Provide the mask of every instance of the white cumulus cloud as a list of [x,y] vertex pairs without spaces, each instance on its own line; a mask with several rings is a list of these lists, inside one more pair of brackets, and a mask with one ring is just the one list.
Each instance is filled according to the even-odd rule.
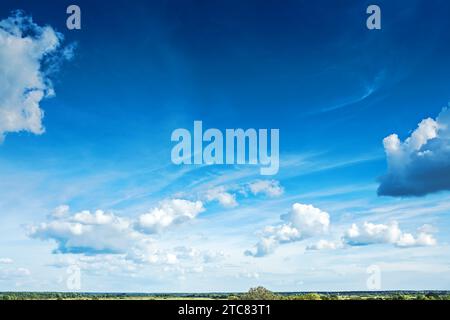
[[249,256],[260,257],[265,256],[273,252],[278,245],[302,240],[306,238],[326,234],[329,228],[330,222],[329,214],[311,205],[295,203],[287,214],[281,215],[280,219],[285,222],[278,225],[266,227],[263,231],[260,239],[253,249],[245,251],[245,254]]
[[397,196],[422,196],[431,193],[444,190],[450,190],[450,109],[444,109],[436,119],[427,118],[420,122],[418,126],[407,139],[402,142],[396,133],[386,137],[383,141],[388,163],[388,171],[380,180],[380,185],[378,191],[378,195]]
[[284,190],[280,185],[279,181],[273,180],[258,180],[253,182],[248,185],[250,192],[254,194],[254,195],[263,194],[270,197],[278,197],[282,195],[284,191]]
[[54,95],[53,86],[44,67],[44,61],[48,62],[47,69],[55,69],[62,58],[68,57],[67,50],[61,48],[62,36],[49,26],[42,27],[33,22],[31,18],[18,11],[10,17],[0,21],[0,143],[7,132],[15,132],[26,131],[36,134],[41,134],[45,131],[42,122],[44,113],[40,106],[41,101],[45,98]]
[[225,207],[230,208],[238,206],[238,202],[236,200],[236,195],[229,192],[223,187],[216,187],[211,189],[210,189],[206,192],[205,197],[206,201],[210,202],[211,201],[218,201],[221,205]]
[[29,226],[29,237],[45,240],[55,240],[58,246],[56,251],[62,253],[125,253],[138,242],[143,240],[143,236],[133,229],[133,222],[127,218],[119,217],[111,213],[106,213],[101,210],[91,212],[86,210],[61,218],[61,217],[36,225]]
[[61,218],[65,216],[65,215],[69,213],[70,207],[67,205],[61,205],[57,207],[53,210],[53,211],[50,216],[54,218]]
[[377,224],[365,222],[361,225],[354,224],[348,229],[343,238],[346,243],[353,246],[376,244],[392,244],[398,247],[431,246],[435,246],[437,242],[433,235],[423,231],[423,227],[418,229],[418,233],[415,237],[412,233],[406,233],[401,230],[397,222],[394,221],[388,224]]
[[[214,269],[225,257],[225,253],[219,250],[199,249],[183,246],[175,246],[164,239],[164,235],[158,234],[173,225],[190,221],[195,218],[199,213],[204,211],[203,204],[199,201],[195,202],[178,199],[162,201],[159,206],[150,211],[150,217],[143,215],[133,218],[124,217],[101,210],[91,211],[85,210],[71,214],[69,206],[59,206],[47,217],[47,221],[39,224],[28,226],[28,233],[31,238],[56,242],[56,249],[52,252],[62,259],[53,266],[63,268],[75,265],[93,274],[120,273],[134,276],[138,270],[147,270],[152,269],[184,275],[202,272],[207,268]],[[10,261],[3,258],[0,263]]]
[[317,235],[327,233],[330,223],[329,214],[311,205],[307,205],[298,203],[295,203],[289,213],[281,216],[281,219],[288,222],[294,227],[301,231],[304,237]]
[[311,244],[306,247],[306,250],[316,250],[314,251],[323,250],[334,250],[342,247],[342,242],[340,241],[332,241],[321,239],[315,243]]
[[139,216],[137,224],[139,229],[140,230],[146,233],[151,234],[160,232],[172,226],[186,222],[195,218],[201,212],[205,211],[202,201],[192,201],[180,199],[172,199],[168,200],[162,201],[159,206],[154,208],[149,212]]

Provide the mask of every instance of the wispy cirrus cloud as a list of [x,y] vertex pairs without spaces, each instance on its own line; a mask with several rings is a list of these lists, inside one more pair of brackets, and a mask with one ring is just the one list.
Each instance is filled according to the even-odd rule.
[[370,81],[366,81],[366,84],[361,88],[361,92],[359,95],[348,97],[342,101],[330,106],[323,108],[318,111],[320,113],[330,112],[333,111],[352,106],[365,101],[373,95],[379,90],[383,83],[386,77],[386,70],[382,70],[376,74]]

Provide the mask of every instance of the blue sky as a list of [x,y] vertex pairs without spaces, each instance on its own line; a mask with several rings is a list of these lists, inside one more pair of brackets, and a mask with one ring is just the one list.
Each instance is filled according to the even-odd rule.
[[[0,132],[4,136],[0,152],[0,290],[66,290],[67,268],[74,264],[82,269],[82,291],[242,291],[258,284],[279,291],[332,290],[366,290],[367,268],[376,264],[381,271],[382,289],[450,289],[449,221],[450,157],[450,114],[445,108],[450,101],[448,11],[450,5],[445,1],[376,1],[382,12],[382,29],[371,31],[366,28],[366,8],[372,2],[290,1],[133,1],[117,1],[107,5],[100,1],[76,1],[82,12],[82,30],[66,29],[66,7],[71,3],[63,1],[1,1],[0,10]],[[254,166],[178,166],[171,164],[171,132],[178,128],[192,128],[194,120],[202,120],[205,128],[280,128],[280,171],[275,176],[261,176]],[[32,111],[43,114],[42,119],[22,116]],[[8,23],[18,20],[19,32]],[[23,10],[21,17],[12,11]]]

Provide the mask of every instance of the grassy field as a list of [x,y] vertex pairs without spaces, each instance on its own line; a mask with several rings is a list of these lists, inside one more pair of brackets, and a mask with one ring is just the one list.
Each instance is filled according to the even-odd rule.
[[272,292],[262,287],[250,289],[247,293],[148,293],[74,293],[52,292],[0,292],[0,300],[450,300],[450,291],[388,291],[366,292],[319,292],[315,293],[307,292],[284,292],[280,293]]

